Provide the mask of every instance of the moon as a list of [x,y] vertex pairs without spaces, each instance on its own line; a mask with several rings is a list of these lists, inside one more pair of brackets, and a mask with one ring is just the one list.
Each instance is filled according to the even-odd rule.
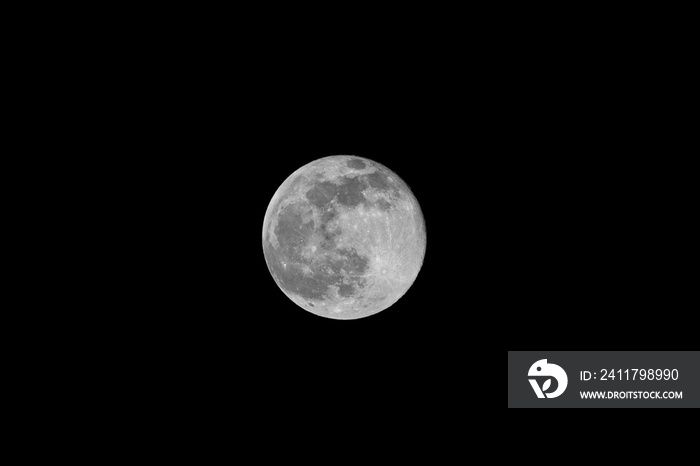
[[424,219],[418,202],[408,186],[399,176],[380,163],[358,156],[336,155],[315,160],[300,168],[288,177],[276,191],[267,208],[263,225],[263,252],[270,273],[282,292],[299,307],[316,315],[332,319],[351,320],[373,315],[390,307],[404,295],[414,282],[422,266],[426,247],[426,232]]

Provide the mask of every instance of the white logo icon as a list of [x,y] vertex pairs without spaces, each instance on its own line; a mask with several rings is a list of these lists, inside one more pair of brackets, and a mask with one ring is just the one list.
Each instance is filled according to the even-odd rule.
[[[547,359],[543,359],[534,363],[528,371],[528,376],[533,377],[539,377],[543,378],[548,377],[540,389],[537,379],[530,378],[529,381],[533,388],[538,398],[555,398],[561,395],[566,389],[568,382],[568,378],[565,371],[559,365],[547,363]],[[550,393],[545,393],[551,387],[551,378],[557,379],[557,389]]]

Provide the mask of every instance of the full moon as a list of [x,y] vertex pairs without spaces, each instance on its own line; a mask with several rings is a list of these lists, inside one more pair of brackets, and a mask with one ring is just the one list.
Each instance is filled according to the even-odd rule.
[[300,307],[316,315],[334,319],[356,319],[375,314],[389,307],[401,298],[413,284],[422,266],[426,247],[425,222],[418,202],[406,183],[387,167],[366,158],[340,155],[322,158],[305,165],[288,177],[276,191],[266,211],[263,226],[263,251],[270,273],[282,292]]

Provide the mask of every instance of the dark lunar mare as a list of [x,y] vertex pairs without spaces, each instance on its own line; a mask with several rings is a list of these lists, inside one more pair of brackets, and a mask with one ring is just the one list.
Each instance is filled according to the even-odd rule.
[[362,274],[368,270],[368,259],[360,256],[355,252],[341,252],[341,259],[334,259],[327,257],[313,267],[313,275],[308,275],[303,272],[300,265],[305,264],[311,266],[309,262],[302,260],[295,262],[287,262],[286,269],[281,265],[286,259],[282,253],[275,250],[268,242],[268,266],[274,278],[285,291],[296,294],[306,299],[315,300],[323,300],[327,298],[331,286],[337,286],[339,295],[343,297],[353,296],[357,289],[364,286],[365,280]]
[[350,207],[355,207],[360,204],[367,201],[362,192],[366,186],[359,177],[343,177],[339,179],[339,184],[327,181],[316,181],[311,189],[307,191],[306,197],[311,204],[317,207],[322,208],[330,204],[334,199],[340,204]]
[[340,248],[335,250],[343,259],[329,261],[329,267],[337,279],[331,284],[339,287],[338,294],[343,297],[348,297],[353,295],[357,288],[361,288],[365,282],[363,274],[367,272],[369,268],[369,258],[359,255],[354,249]]
[[274,231],[281,251],[290,259],[298,255],[301,249],[306,242],[306,239],[312,235],[314,230],[314,221],[303,222],[303,214],[309,207],[301,204],[291,204],[284,207],[278,215],[277,224]]
[[393,206],[392,204],[384,199],[378,199],[375,203],[378,208],[383,211],[387,211],[391,209]]
[[282,289],[288,292],[297,294],[307,299],[321,300],[324,299],[328,290],[328,284],[324,283],[313,276],[306,275],[299,266],[295,263],[288,262],[286,269],[282,266],[284,258],[280,252],[276,251],[270,244],[268,260],[268,266],[272,275],[278,283]]
[[350,168],[354,169],[361,170],[366,168],[366,165],[362,160],[353,158],[349,160],[346,165]]
[[306,197],[311,204],[326,211],[330,209],[334,200],[339,204],[352,208],[362,204],[369,208],[375,207],[387,212],[393,205],[386,200],[381,199],[371,204],[361,192],[370,187],[382,192],[389,192],[398,197],[401,193],[397,184],[389,181],[387,174],[379,171],[370,174],[354,177],[343,177],[339,179],[339,184],[327,181],[316,181],[306,193]]
[[386,175],[380,171],[376,171],[374,172],[363,176],[366,180],[369,186],[376,189],[381,190],[389,190],[394,188],[388,179],[387,175]]
[[[283,289],[307,299],[320,300],[327,298],[331,286],[337,286],[340,297],[348,297],[354,294],[358,286],[363,284],[363,274],[368,270],[369,260],[359,254],[353,249],[336,249],[336,238],[343,232],[330,229],[328,224],[338,216],[336,208],[338,204],[353,207],[367,201],[362,194],[362,190],[366,188],[358,178],[343,178],[343,183],[338,185],[328,182],[316,182],[306,195],[308,202],[299,202],[285,206],[278,214],[275,234],[279,245],[276,249],[267,243],[268,265],[273,276]],[[322,238],[320,249],[313,260],[302,256],[301,251],[314,234]],[[314,205],[320,212],[320,224],[316,225],[313,220],[302,221]],[[304,273],[303,268],[304,264],[312,270],[312,274]],[[282,264],[287,263],[286,269]]]
[[[315,275],[306,274],[300,266],[305,265],[311,266],[310,262],[301,256],[301,251],[314,231],[315,226],[313,220],[303,222],[303,216],[311,207],[303,203],[289,204],[279,212],[275,229],[278,245],[276,249],[268,240],[265,245],[265,249],[268,266],[272,275],[278,283],[285,291],[297,294],[307,299],[323,300],[328,290],[328,284]],[[286,263],[287,267],[282,266]]]

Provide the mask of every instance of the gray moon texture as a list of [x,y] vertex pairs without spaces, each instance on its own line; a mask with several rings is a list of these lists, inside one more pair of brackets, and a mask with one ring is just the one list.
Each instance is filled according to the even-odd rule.
[[362,157],[339,155],[318,159],[300,168],[288,177],[276,191],[267,208],[263,226],[263,251],[270,273],[282,292],[299,307],[316,315],[334,319],[356,319],[375,314],[390,307],[406,293],[414,282],[422,266],[426,248],[426,232],[424,219],[418,201],[404,181],[395,173],[381,164]]

